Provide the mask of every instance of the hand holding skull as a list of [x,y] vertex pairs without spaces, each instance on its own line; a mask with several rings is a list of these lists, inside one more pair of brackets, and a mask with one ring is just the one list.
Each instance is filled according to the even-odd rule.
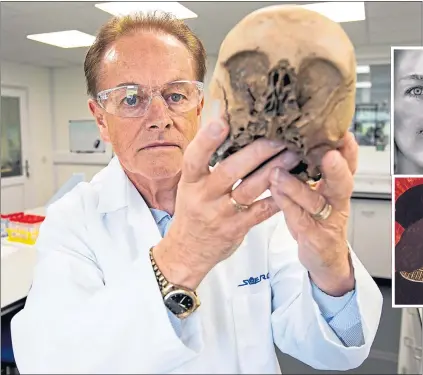
[[[287,151],[283,144],[262,139],[256,141],[224,160],[211,171],[209,167],[210,158],[217,148],[222,143],[229,132],[228,124],[218,119],[202,127],[184,153],[184,161],[176,199],[175,210],[172,225],[164,238],[154,249],[155,260],[163,275],[172,283],[195,289],[208,272],[220,262],[232,255],[236,250],[252,227],[266,220],[280,210],[272,196],[256,201],[269,187],[270,175],[273,168],[291,169],[300,161],[297,154]],[[236,197],[248,206],[248,210],[238,210],[231,199]],[[232,191],[233,187],[240,179],[244,180],[235,188],[236,194]],[[269,159],[273,159],[260,168],[258,166]]]
[[[261,9],[248,15],[231,30],[222,43],[210,87],[211,96],[224,105],[224,117],[230,126],[230,133],[211,159],[211,165],[220,162],[260,138],[278,140],[300,157],[300,163],[288,173],[282,169],[272,181],[271,190],[274,200],[283,211],[291,233],[298,242],[300,259],[317,285],[330,294],[342,294],[354,287],[354,282],[347,244],[347,224],[357,158],[357,144],[347,131],[352,121],[355,107],[355,93],[356,71],[354,47],[340,25],[317,13],[298,7],[276,5]],[[333,210],[327,219],[318,221],[312,216],[324,208],[327,202]],[[317,190],[312,190],[305,182],[320,180]]]
[[[347,244],[347,227],[350,208],[350,199],[353,189],[353,175],[356,170],[358,146],[350,132],[344,137],[344,145],[339,150],[332,150],[325,154],[322,160],[321,167],[324,178],[319,182],[315,190],[284,170],[277,169],[271,178],[271,191],[274,199],[283,212],[289,229],[298,244],[299,250],[299,259],[309,272],[313,281],[326,293],[335,296],[340,296],[353,289],[354,282]],[[328,218],[324,220],[317,220],[312,216],[321,210],[327,203],[331,205],[332,211]]]

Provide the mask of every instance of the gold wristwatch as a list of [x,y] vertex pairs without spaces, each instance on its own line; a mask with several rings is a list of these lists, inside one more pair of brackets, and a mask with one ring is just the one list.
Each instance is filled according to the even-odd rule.
[[165,306],[176,316],[181,319],[188,318],[201,304],[196,292],[184,287],[170,283],[164,276],[159,269],[153,257],[153,251],[154,247],[152,247],[149,253],[151,262],[160,290],[162,294]]

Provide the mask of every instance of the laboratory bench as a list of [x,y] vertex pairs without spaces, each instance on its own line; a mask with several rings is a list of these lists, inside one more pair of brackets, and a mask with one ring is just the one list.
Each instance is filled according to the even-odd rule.
[[1,248],[1,315],[7,314],[9,310],[14,308],[14,304],[26,298],[32,282],[33,269],[36,262],[36,252],[34,246],[15,244],[11,245],[2,239]]
[[[9,241],[5,238],[1,238],[1,314],[2,316],[15,309],[26,297],[31,286],[34,266],[36,262],[36,251],[34,246]],[[45,208],[42,207],[26,211],[27,214],[40,215],[45,215]]]

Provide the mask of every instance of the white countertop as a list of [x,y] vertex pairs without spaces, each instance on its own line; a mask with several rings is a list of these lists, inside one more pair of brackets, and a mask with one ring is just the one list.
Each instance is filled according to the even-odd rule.
[[[1,309],[21,299],[26,297],[31,286],[34,267],[36,263],[36,251],[34,246],[14,242],[10,242],[7,238],[1,238]],[[24,211],[28,214],[45,215],[45,207],[40,207],[35,209]]]
[[1,244],[1,309],[27,296],[29,290],[32,282],[33,271],[36,261],[36,252],[34,246],[14,243],[11,242],[6,239],[2,239]]
[[354,189],[353,194],[377,194],[390,195],[392,190],[392,181],[390,175],[385,175],[365,174],[363,173],[359,174],[357,173],[354,177]]

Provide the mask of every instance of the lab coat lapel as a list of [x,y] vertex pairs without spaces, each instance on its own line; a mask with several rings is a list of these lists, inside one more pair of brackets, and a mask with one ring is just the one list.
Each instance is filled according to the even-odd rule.
[[111,214],[122,209],[127,209],[127,223],[132,228],[135,241],[135,244],[131,244],[136,250],[136,252],[143,251],[147,251],[161,240],[161,235],[153,216],[150,210],[142,197],[127,176],[116,156],[115,156],[109,164],[107,168],[94,178],[94,183],[99,185],[99,199],[98,212],[105,214]]
[[148,251],[153,246],[157,244],[162,238],[159,229],[149,208],[143,198],[129,179],[127,179],[128,213],[128,221],[133,230],[137,248],[141,251]]

